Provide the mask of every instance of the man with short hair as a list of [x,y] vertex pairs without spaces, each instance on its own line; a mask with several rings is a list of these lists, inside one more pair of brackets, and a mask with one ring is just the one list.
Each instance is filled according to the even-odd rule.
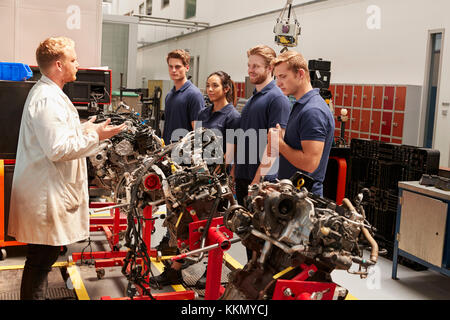
[[[271,63],[276,56],[275,50],[263,44],[250,49],[247,53],[248,59],[248,73],[251,83],[255,85],[255,89],[252,96],[248,101],[242,110],[240,126],[245,135],[237,137],[237,161],[235,169],[236,194],[237,200],[240,205],[245,205],[244,200],[248,193],[249,186],[260,182],[261,178],[270,181],[276,179],[276,171],[271,173],[270,169],[274,162],[268,163],[260,160],[266,159],[266,140],[261,141],[260,132],[267,134],[268,130],[280,124],[282,128],[286,127],[291,107],[289,100],[277,86],[272,76],[273,70]],[[256,141],[251,142],[248,138],[256,135]],[[244,144],[244,154],[240,154],[241,144]],[[251,259],[251,252],[247,250],[248,259]],[[256,158],[255,162],[252,158]]]
[[[248,193],[248,186],[260,182],[261,178],[268,180],[275,180],[276,174],[268,174],[270,168],[261,163],[266,150],[263,146],[265,141],[260,142],[260,130],[266,133],[269,129],[274,127],[279,123],[283,129],[286,126],[291,107],[288,99],[277,86],[272,76],[273,68],[270,63],[276,56],[275,51],[270,47],[263,45],[259,45],[247,51],[248,61],[248,73],[251,83],[255,85],[255,89],[252,96],[247,102],[242,111],[240,126],[244,133],[244,137],[238,137],[237,161],[235,172],[236,186],[236,190],[238,202],[242,203],[244,198]],[[256,134],[257,140],[251,144],[249,140],[245,139],[245,136],[251,136],[252,132]],[[244,143],[245,149],[243,154],[239,153],[239,143]],[[256,154],[256,162],[251,159],[254,154]]]
[[168,69],[170,78],[174,82],[174,86],[165,99],[165,109],[164,116],[165,118],[163,134],[163,138],[166,145],[177,141],[182,137],[177,133],[186,132],[194,131],[196,121],[199,113],[205,106],[205,102],[202,94],[198,88],[187,78],[187,73],[190,68],[190,57],[189,53],[183,50],[174,50],[168,54],[167,59]]
[[279,179],[290,179],[298,170],[307,173],[315,180],[311,192],[323,197],[323,182],[325,177],[328,160],[333,140],[335,125],[332,113],[324,100],[320,95],[318,89],[313,89],[310,80],[308,64],[304,57],[299,53],[294,51],[286,51],[273,60],[272,64],[278,85],[284,94],[294,96],[297,100],[292,109],[287,126],[283,133],[280,124],[271,129],[268,136],[269,154],[280,154]]
[[[165,118],[163,135],[163,139],[166,145],[177,141],[187,133],[194,130],[196,121],[200,112],[205,108],[205,102],[203,96],[199,89],[186,77],[190,67],[190,56],[188,52],[179,49],[168,53],[167,60],[169,75],[175,85],[165,98]],[[157,286],[165,286],[182,282],[182,276],[181,271],[184,261],[174,261],[170,266],[166,266],[164,270],[160,275],[150,278],[150,284]],[[170,234],[168,230],[156,248],[163,256],[168,255],[172,255],[177,253],[177,247],[171,247]]]
[[122,131],[126,125],[116,126],[109,126],[110,119],[100,124],[94,124],[95,117],[82,125],[76,109],[62,89],[66,83],[76,80],[78,65],[74,41],[64,37],[44,39],[36,50],[36,57],[42,76],[29,93],[23,109],[11,195],[8,233],[18,241],[27,243],[27,255],[22,277],[20,299],[25,300],[45,300],[48,283],[47,277],[63,246],[89,238],[89,200],[86,158],[96,152],[101,140],[108,139]]

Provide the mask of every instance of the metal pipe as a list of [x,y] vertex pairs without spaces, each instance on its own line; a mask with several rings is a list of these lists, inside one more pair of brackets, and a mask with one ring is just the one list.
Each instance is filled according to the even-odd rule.
[[129,203],[122,203],[124,204],[120,204],[106,207],[90,210],[91,213],[96,213],[117,208],[125,207],[129,205]]
[[[367,228],[362,225],[361,230],[363,234],[369,242],[371,246],[371,253],[370,260],[375,263],[376,263],[378,258],[379,248],[377,243],[374,239],[370,233]],[[344,204],[348,207],[351,212],[356,212],[356,211],[349,199],[345,198],[343,200],[343,204]]]
[[182,24],[188,26],[198,26],[209,27],[210,24],[206,22],[200,22],[185,20],[175,19],[169,18],[153,17],[151,16],[134,14],[133,16],[137,17],[142,21],[154,22],[159,23],[165,23],[172,24],[170,23]]
[[250,233],[254,235],[257,237],[267,241],[278,247],[288,254],[291,254],[295,252],[303,251],[306,248],[302,245],[298,245],[293,247],[290,247],[258,231],[259,230],[252,229]]
[[377,262],[379,250],[377,242],[374,239],[370,233],[367,228],[363,227],[361,228],[363,235],[364,235],[371,245],[371,251],[370,260],[375,263]]
[[[215,244],[198,249],[190,251],[186,253],[175,256],[170,259],[173,261],[174,261],[186,258],[190,256],[195,255],[201,253],[207,252],[218,248],[221,248],[222,243],[218,243],[216,244]],[[239,238],[235,238],[228,241],[230,242],[228,243],[233,244],[241,241],[241,239]]]

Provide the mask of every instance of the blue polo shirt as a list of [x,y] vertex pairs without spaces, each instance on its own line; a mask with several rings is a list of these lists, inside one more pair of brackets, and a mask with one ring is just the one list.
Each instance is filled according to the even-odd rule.
[[[227,135],[226,130],[230,129],[234,130],[239,128],[241,116],[234,106],[230,103],[222,108],[222,109],[213,113],[213,106],[202,109],[199,114],[197,120],[201,122],[201,126],[205,128],[213,129],[217,129],[221,134],[220,138],[223,142],[223,151],[226,155],[226,151]],[[230,140],[227,142],[233,144],[235,140]]]
[[[272,81],[258,93],[255,89],[252,97],[248,100],[242,111],[241,117],[240,128],[244,131],[237,134],[237,162],[235,171],[235,175],[237,179],[253,180],[260,163],[265,148],[267,144],[267,134],[269,129],[279,124],[282,128],[286,127],[289,116],[291,105],[288,99],[276,85],[275,81]],[[274,174],[266,175],[265,180],[274,180],[277,176],[275,171]],[[272,168],[271,172],[279,166],[276,162]],[[265,136],[260,134],[260,130],[265,133]]]
[[188,80],[178,91],[174,86],[172,89],[167,95],[165,99],[165,118],[163,134],[163,138],[166,145],[177,141],[182,137],[174,137],[172,142],[172,133],[177,129],[184,129],[188,132],[193,130],[191,123],[192,121],[196,121],[199,113],[205,106],[205,102],[202,94],[199,89]]
[[[325,143],[323,153],[318,168],[312,173],[306,173],[316,180],[310,192],[323,196],[323,182],[325,177],[328,160],[333,141],[335,126],[335,122],[332,114],[328,106],[319,93],[319,89],[314,89],[307,93],[294,104],[285,132],[284,141],[291,147],[298,150],[302,150],[301,141],[320,141]],[[280,166],[278,179],[289,179],[298,171],[302,171],[293,166],[284,156],[280,155]]]

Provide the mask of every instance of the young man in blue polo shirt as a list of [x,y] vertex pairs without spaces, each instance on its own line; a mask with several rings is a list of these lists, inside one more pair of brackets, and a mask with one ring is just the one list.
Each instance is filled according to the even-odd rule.
[[[195,122],[198,118],[198,114],[205,108],[205,102],[203,96],[199,89],[187,79],[187,73],[189,70],[190,54],[183,50],[174,50],[168,54],[167,59],[168,69],[170,78],[174,81],[174,86],[165,99],[165,118],[163,135],[163,139],[166,145],[176,142],[182,138],[189,132],[193,131],[195,127]],[[183,261],[174,261],[170,268],[165,268],[164,272],[158,276],[150,278],[150,283],[156,286],[160,285],[163,286],[173,284],[181,283],[182,280],[181,269]],[[162,252],[162,255],[167,255],[176,254],[177,247],[171,247],[169,243],[169,232],[167,232],[156,249]]]
[[[269,129],[275,127],[278,123],[283,129],[287,124],[291,106],[288,99],[276,85],[272,75],[273,68],[271,65],[272,60],[277,57],[275,52],[272,48],[263,45],[252,48],[247,52],[248,58],[248,74],[251,82],[256,88],[253,94],[244,107],[242,111],[240,124],[241,134],[237,136],[237,161],[235,169],[236,194],[237,200],[240,205],[244,205],[245,198],[248,194],[248,186],[260,182],[261,177],[268,181],[276,179],[276,168],[272,163],[266,164],[261,162],[266,151],[267,135]],[[251,252],[247,250],[247,254],[249,259],[251,258]],[[275,170],[269,171],[271,166]]]
[[269,155],[280,153],[279,179],[289,179],[298,171],[302,171],[314,178],[315,182],[310,192],[323,197],[323,183],[334,134],[335,124],[332,114],[328,106],[319,93],[319,89],[312,89],[307,62],[300,53],[293,51],[287,51],[275,58],[272,63],[277,80],[277,84],[285,95],[293,95],[297,100],[292,109],[287,126],[284,132],[279,125],[270,130],[268,140]]
[[169,76],[174,83],[174,87],[167,95],[165,99],[165,118],[163,136],[164,141],[166,145],[177,141],[184,136],[182,134],[194,130],[194,124],[200,111],[205,107],[205,102],[202,94],[198,88],[188,80],[186,75],[189,70],[190,54],[183,50],[174,50],[168,54],[167,61],[169,72]]

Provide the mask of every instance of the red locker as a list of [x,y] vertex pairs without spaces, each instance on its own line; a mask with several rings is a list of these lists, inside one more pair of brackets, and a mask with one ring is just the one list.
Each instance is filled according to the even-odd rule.
[[390,136],[392,132],[392,112],[383,112],[382,119],[381,134],[383,135]]
[[361,113],[360,131],[363,133],[369,133],[370,131],[370,121],[371,111],[369,110],[365,110],[363,109]]
[[344,106],[347,107],[352,107],[353,93],[353,86],[351,85],[345,85],[344,90]]
[[404,113],[394,113],[394,116],[392,134],[394,137],[398,137],[402,138],[403,136],[404,117]]
[[355,132],[353,130],[350,134],[350,139],[358,139],[359,137],[359,132]]
[[375,86],[377,87],[374,87],[373,99],[373,103],[372,108],[375,109],[380,109],[382,108],[383,100],[383,90],[384,88],[380,86]]
[[391,141],[390,137],[381,137],[380,140],[381,141],[385,142],[390,143]]
[[372,111],[372,116],[370,132],[372,134],[378,134],[380,133],[381,119],[381,111]]
[[338,85],[336,86],[335,95],[335,99],[334,99],[336,107],[337,106],[343,106],[344,87],[343,85]]
[[390,87],[385,87],[384,100],[383,110],[393,110],[394,106],[394,99],[395,87],[388,86]]
[[406,102],[406,94],[407,90],[406,87],[398,87],[396,88],[395,99],[395,110],[398,111],[403,111],[405,110]]
[[363,88],[362,86],[354,86],[353,99],[352,107],[360,108],[362,106],[362,102]]
[[350,124],[350,126],[352,131],[360,131],[361,112],[361,109],[356,108],[352,110],[351,126]]
[[364,86],[363,91],[363,103],[362,101],[363,108],[368,108],[369,110],[372,106],[373,94],[373,87],[371,86]]
[[369,139],[369,135],[368,134],[360,133],[360,139]]

